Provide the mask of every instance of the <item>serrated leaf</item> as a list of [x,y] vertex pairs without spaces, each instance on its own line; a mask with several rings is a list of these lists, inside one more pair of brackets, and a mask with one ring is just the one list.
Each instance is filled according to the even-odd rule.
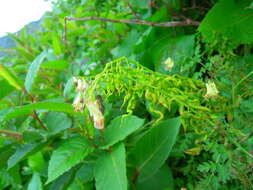
[[125,148],[123,143],[119,143],[121,144],[116,145],[111,151],[106,153],[99,158],[96,164],[95,175],[96,185],[96,189],[99,190],[109,190],[107,189],[114,190],[127,190],[127,184],[126,167]]
[[18,106],[10,109],[5,109],[0,111],[0,121],[7,120],[18,117],[18,116],[27,115],[31,114],[34,110],[46,110],[48,111],[63,112],[78,115],[83,115],[80,113],[75,111],[72,105],[71,104],[54,102],[40,102],[36,103],[22,106]]
[[31,64],[28,70],[28,72],[26,76],[25,83],[25,87],[28,92],[30,92],[36,76],[41,64],[46,57],[46,51],[44,51],[39,55],[37,56]]
[[8,80],[8,83],[17,89],[20,90],[22,89],[22,87],[19,81],[18,82],[18,78],[14,75],[13,75],[9,69],[1,64],[0,65],[0,76],[2,76],[7,82]]
[[57,149],[53,152],[51,158],[49,162],[48,173],[48,177],[47,184],[51,182],[57,178],[77,164],[81,162],[89,153],[93,151],[93,149],[90,145],[88,141],[84,138],[80,136],[76,136],[71,138],[64,140],[63,144]]
[[36,171],[35,174],[34,172],[31,180],[28,185],[28,189],[26,190],[42,190],[42,184],[40,176]]
[[45,144],[46,143],[41,143],[37,144],[28,144],[22,145],[18,148],[17,149],[15,153],[8,159],[8,170],[14,166],[18,163],[34,153],[42,148]]
[[199,25],[199,30],[208,41],[211,42],[215,41],[219,35],[228,39],[236,45],[243,43],[248,44],[253,42],[253,34],[252,30],[253,26],[253,10],[248,8],[247,7],[250,1],[248,0],[234,1],[236,0],[221,0],[211,9],[205,17],[200,26]]
[[163,165],[167,158],[176,140],[177,135],[179,131],[180,123],[180,118],[174,118],[170,119],[161,122],[156,126],[155,126],[138,141],[137,142],[135,148],[131,152],[131,163],[136,166],[138,173],[139,171],[139,176],[138,180],[141,182],[151,176]]
[[144,122],[144,120],[132,115],[124,115],[119,117],[118,117],[111,121],[104,134],[104,140],[106,143],[107,144],[102,147],[105,148],[111,146],[124,139],[133,132],[142,126]]

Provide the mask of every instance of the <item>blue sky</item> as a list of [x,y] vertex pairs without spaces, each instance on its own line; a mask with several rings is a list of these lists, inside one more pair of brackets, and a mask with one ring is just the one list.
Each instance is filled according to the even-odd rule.
[[43,0],[0,0],[0,37],[5,35],[7,31],[8,32],[15,32],[19,30],[25,25],[32,21],[35,21],[41,18],[41,17],[46,11],[51,10],[50,6],[50,2],[46,2]]

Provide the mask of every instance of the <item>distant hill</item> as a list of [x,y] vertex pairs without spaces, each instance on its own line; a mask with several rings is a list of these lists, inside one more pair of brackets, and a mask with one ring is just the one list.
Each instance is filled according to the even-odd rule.
[[[43,16],[40,20],[36,21],[34,21],[26,25],[19,31],[13,34],[19,35],[20,31],[24,28],[26,27],[28,31],[28,33],[33,33],[33,32],[38,30],[42,30],[41,23],[43,19]],[[15,47],[15,44],[11,37],[10,37],[7,35],[0,38],[0,48],[8,48]],[[4,55],[4,52],[1,52],[1,49],[0,51],[0,57]]]

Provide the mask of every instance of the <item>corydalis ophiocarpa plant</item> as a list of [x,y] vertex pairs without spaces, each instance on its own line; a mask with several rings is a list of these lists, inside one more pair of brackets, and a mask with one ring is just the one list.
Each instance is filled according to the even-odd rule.
[[88,82],[84,79],[80,78],[74,78],[73,80],[76,85],[77,96],[76,97],[73,103],[73,107],[74,106],[76,111],[78,111],[83,112],[85,105],[89,111],[89,112],[93,119],[94,123],[94,127],[98,129],[103,129],[104,127],[104,118],[99,101],[95,98],[90,96],[87,96],[86,92],[89,87],[89,86]]
[[202,127],[212,123],[211,121],[215,118],[211,108],[208,106],[207,101],[203,97],[206,92],[205,84],[203,82],[178,75],[165,75],[149,70],[138,63],[127,59],[124,57],[115,60],[106,64],[104,70],[100,73],[93,77],[86,77],[86,79],[92,82],[88,87],[86,94],[88,97],[94,100],[94,94],[99,94],[107,98],[115,93],[120,94],[124,94],[124,104],[127,104],[127,112],[131,114],[136,105],[138,99],[144,99],[150,103],[150,111],[161,115],[157,121],[163,119],[164,115],[160,110],[156,109],[156,106],[159,105],[170,111],[173,103],[177,103],[179,113],[182,119],[182,123],[185,128],[192,128],[198,132],[200,132]]

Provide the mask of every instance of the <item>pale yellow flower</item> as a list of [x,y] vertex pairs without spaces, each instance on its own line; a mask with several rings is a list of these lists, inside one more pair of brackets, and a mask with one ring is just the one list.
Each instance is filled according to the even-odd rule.
[[166,70],[167,70],[171,71],[174,66],[174,62],[171,57],[168,57],[164,63],[163,63],[165,66]]
[[207,84],[206,82],[206,86],[207,92],[204,96],[206,98],[213,98],[218,96],[219,92],[216,87],[215,83],[209,80]]

